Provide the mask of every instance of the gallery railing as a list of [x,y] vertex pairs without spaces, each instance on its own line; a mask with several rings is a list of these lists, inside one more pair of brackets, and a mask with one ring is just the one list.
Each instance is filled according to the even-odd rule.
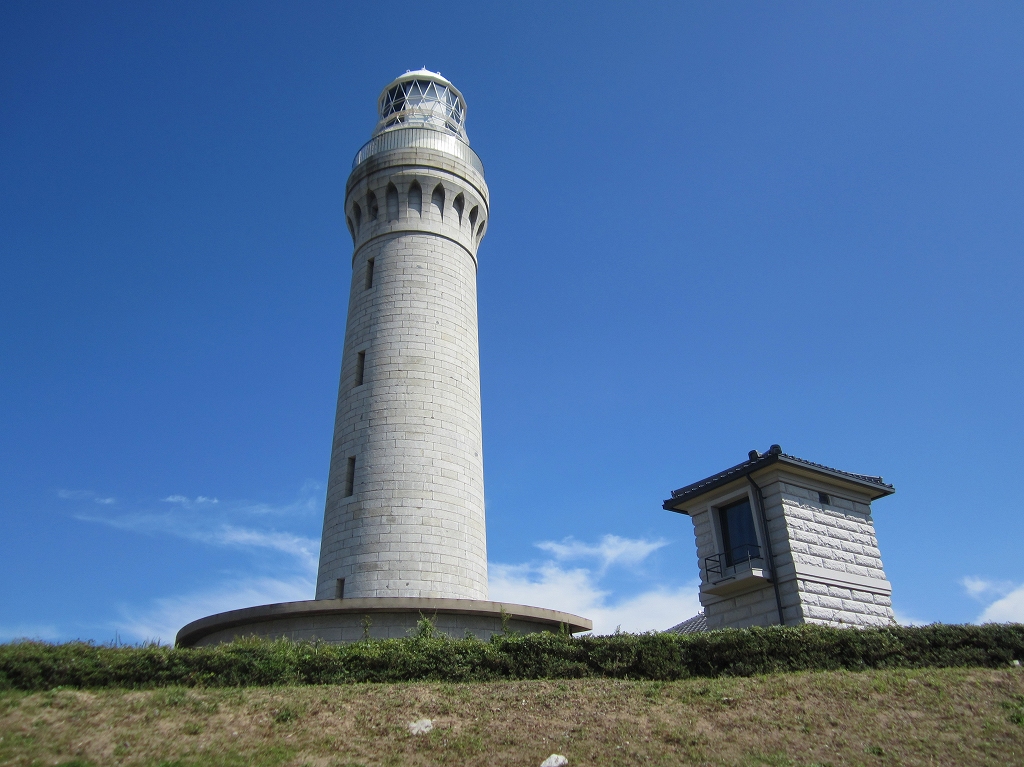
[[388,130],[374,137],[358,151],[351,166],[354,168],[374,154],[395,149],[408,148],[420,148],[431,149],[451,154],[465,161],[479,172],[484,175],[484,166],[476,153],[460,138],[451,134],[427,128],[414,128],[410,127]]
[[727,551],[705,558],[705,572],[709,581],[712,575],[717,575],[719,579],[726,577],[726,569],[732,567],[734,571],[744,569],[751,570],[753,560],[761,561],[761,555],[759,546],[749,544],[745,544]]

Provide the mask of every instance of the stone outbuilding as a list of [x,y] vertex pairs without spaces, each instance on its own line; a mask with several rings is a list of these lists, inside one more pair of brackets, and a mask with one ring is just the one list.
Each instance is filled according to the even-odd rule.
[[872,517],[871,503],[896,491],[880,477],[845,472],[785,454],[774,444],[765,455],[751,450],[747,461],[673,492],[662,508],[690,516],[693,522],[701,580],[700,599],[704,613],[669,630],[681,633],[731,627],[815,624],[861,627],[889,625],[895,621],[891,603],[891,586],[884,573]]

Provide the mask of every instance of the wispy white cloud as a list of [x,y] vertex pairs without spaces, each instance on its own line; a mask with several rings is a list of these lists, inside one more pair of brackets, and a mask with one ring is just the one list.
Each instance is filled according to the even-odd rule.
[[283,579],[259,578],[225,582],[211,589],[182,595],[157,598],[144,608],[122,607],[120,619],[113,625],[124,638],[134,641],[156,641],[166,644],[173,643],[177,631],[189,622],[216,613],[258,605],[311,599],[315,591],[315,581],[303,575]]
[[163,502],[173,503],[182,505],[188,507],[199,505],[215,504],[219,504],[219,499],[202,496],[197,496],[194,500],[182,495],[171,495],[160,500]]
[[166,535],[198,542],[210,546],[255,551],[275,551],[285,556],[276,561],[276,578],[244,574],[205,590],[156,598],[144,606],[126,606],[121,608],[121,617],[112,627],[125,637],[137,641],[157,640],[166,643],[173,642],[176,632],[187,623],[210,614],[262,604],[311,599],[315,593],[315,581],[319,555],[319,540],[287,530],[267,529],[261,526],[272,517],[293,523],[304,516],[303,512],[316,510],[323,505],[317,494],[322,486],[308,482],[297,501],[281,506],[241,501],[222,502],[215,497],[174,494],[160,500],[171,505],[162,511],[112,516],[80,516],[81,519],[147,535]]
[[551,554],[559,561],[584,560],[589,559],[598,561],[603,571],[613,564],[624,565],[638,565],[653,552],[667,545],[669,541],[662,539],[653,540],[624,538],[610,534],[602,537],[598,544],[588,544],[569,537],[560,542],[546,541],[535,544],[538,548]]
[[25,624],[17,624],[13,625],[0,625],[0,642],[8,642],[18,640],[31,640],[54,641],[60,638],[60,634],[55,626],[51,625]]
[[58,497],[65,500],[92,500],[97,503],[107,505],[115,503],[116,499],[113,497],[100,497],[95,492],[87,490],[71,490],[61,489],[56,491]]
[[57,492],[57,496],[66,500],[85,500],[93,497],[96,495],[92,491],[80,490],[73,490],[59,489]]
[[994,597],[1000,597],[1005,596],[1014,590],[1017,585],[1010,581],[998,581],[972,576],[966,576],[959,581],[969,596],[982,601],[988,601]]
[[75,516],[78,520],[98,523],[117,529],[147,534],[165,534],[214,546],[238,548],[271,549],[295,557],[299,566],[306,569],[315,568],[319,555],[319,541],[287,532],[260,530],[224,523],[212,526],[191,518],[184,518],[171,514],[136,514],[113,517]]

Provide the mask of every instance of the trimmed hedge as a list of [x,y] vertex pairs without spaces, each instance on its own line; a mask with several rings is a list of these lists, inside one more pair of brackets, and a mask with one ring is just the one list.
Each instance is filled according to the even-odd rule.
[[429,630],[409,639],[363,641],[346,645],[281,641],[245,640],[210,648],[178,649],[159,645],[115,647],[76,642],[56,645],[38,642],[22,642],[0,645],[0,689],[45,690],[57,687],[90,688],[148,688],[174,685],[220,687],[428,680],[473,681],[602,677],[641,680],[674,680],[692,677],[734,676],[812,670],[852,670],[937,667],[1003,667],[1024,659],[1024,624],[955,625],[937,624],[925,627],[856,630],[816,626],[755,628],[682,635],[655,633],[576,638],[553,634],[495,636],[490,642],[433,636]]

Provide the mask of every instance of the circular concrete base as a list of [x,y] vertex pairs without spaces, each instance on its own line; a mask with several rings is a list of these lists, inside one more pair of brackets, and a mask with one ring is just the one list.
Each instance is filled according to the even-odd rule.
[[255,636],[270,639],[286,638],[296,641],[317,639],[331,643],[346,643],[368,638],[399,638],[413,635],[421,618],[429,618],[437,631],[455,638],[471,636],[484,640],[505,631],[521,633],[556,632],[564,625],[570,633],[593,630],[592,621],[578,616],[541,608],[479,600],[431,598],[353,598],[280,603],[240,609],[212,615],[187,624],[177,634],[176,645],[180,647],[197,647],[215,645],[239,638]]

